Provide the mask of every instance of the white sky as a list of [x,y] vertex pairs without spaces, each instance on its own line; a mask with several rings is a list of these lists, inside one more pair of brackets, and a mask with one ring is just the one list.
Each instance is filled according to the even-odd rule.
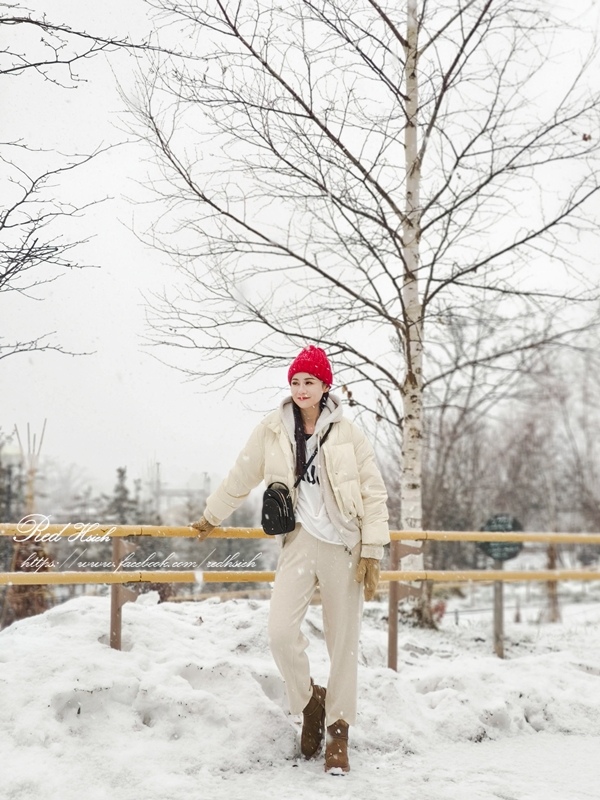
[[[209,393],[198,384],[185,382],[182,374],[159,363],[144,346],[146,331],[143,296],[176,279],[172,269],[163,263],[161,255],[143,246],[130,231],[134,209],[125,198],[140,195],[134,179],[142,180],[147,168],[139,148],[129,145],[105,156],[64,182],[63,198],[80,197],[83,201],[110,195],[114,197],[78,220],[75,235],[96,237],[78,253],[82,261],[100,265],[100,269],[76,271],[39,290],[38,302],[4,294],[0,303],[2,333],[9,339],[57,331],[55,338],[66,350],[95,352],[91,355],[71,357],[50,352],[19,355],[0,361],[0,427],[7,434],[17,425],[24,439],[28,423],[39,436],[45,418],[48,424],[42,454],[65,465],[78,464],[96,488],[107,489],[114,484],[116,467],[127,466],[129,477],[147,479],[154,462],[160,462],[162,478],[169,487],[201,486],[201,474],[208,471],[215,479],[226,472],[253,427],[274,400],[250,392],[247,384],[225,396]],[[104,57],[98,56],[78,69],[89,81],[70,91],[57,89],[32,74],[2,80],[2,106],[9,111],[0,119],[0,142],[20,135],[31,145],[68,152],[82,152],[126,137],[118,128],[123,105]],[[73,0],[46,2],[36,0],[28,5],[35,15],[45,11],[51,19],[89,30],[138,36],[148,29],[142,0],[110,0],[94,5]],[[119,79],[127,86],[133,59],[123,56],[113,61]],[[285,371],[281,373],[282,396],[286,388]],[[137,216],[149,213],[137,207]]]

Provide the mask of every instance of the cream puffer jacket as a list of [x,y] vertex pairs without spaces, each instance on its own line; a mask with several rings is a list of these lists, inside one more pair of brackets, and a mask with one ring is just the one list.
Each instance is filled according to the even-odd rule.
[[[318,442],[331,423],[331,431],[319,451],[317,459],[325,476],[324,500],[329,517],[339,530],[341,540],[345,545],[350,531],[361,531],[361,556],[382,559],[384,546],[390,541],[388,525],[387,494],[384,483],[376,463],[372,446],[358,426],[343,417],[341,401],[331,394],[326,407],[319,417],[315,432]],[[254,430],[232,469],[220,485],[208,498],[204,515],[211,524],[218,525],[232,513],[262,480],[268,486],[272,482],[281,482],[289,487],[294,506],[297,498],[297,491],[293,488],[295,480],[295,466],[292,400],[288,397],[278,409],[267,416]]]

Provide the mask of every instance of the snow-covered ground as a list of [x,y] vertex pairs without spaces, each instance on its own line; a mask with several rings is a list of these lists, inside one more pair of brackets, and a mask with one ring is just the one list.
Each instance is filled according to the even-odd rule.
[[[157,594],[144,595],[123,608],[123,652],[108,647],[109,599],[104,597],[80,597],[64,603],[40,616],[21,621],[0,633],[0,796],[5,800],[221,800],[338,798],[424,800],[595,800],[599,797],[600,707],[600,602],[593,591],[580,602],[564,605],[562,624],[538,625],[538,613],[524,605],[521,624],[512,622],[512,612],[507,611],[507,659],[502,661],[493,656],[490,613],[477,611],[470,596],[451,602],[439,632],[400,628],[398,673],[386,669],[386,605],[371,602],[366,608],[360,659],[359,721],[351,730],[351,773],[341,778],[323,774],[322,760],[307,763],[298,759],[298,720],[287,715],[284,688],[269,653],[266,636],[268,601],[239,600],[157,604]],[[310,607],[306,625],[315,680],[324,681],[328,670],[319,607]]]

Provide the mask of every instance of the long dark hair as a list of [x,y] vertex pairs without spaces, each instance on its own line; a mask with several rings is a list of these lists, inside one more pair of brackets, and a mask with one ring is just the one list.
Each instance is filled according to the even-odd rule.
[[[303,422],[300,408],[292,401],[294,417],[294,433],[296,449],[296,453],[295,474],[297,478],[303,474],[306,463],[306,442]],[[329,396],[329,392],[325,392],[322,397],[319,403],[319,413],[321,413],[325,407]]]

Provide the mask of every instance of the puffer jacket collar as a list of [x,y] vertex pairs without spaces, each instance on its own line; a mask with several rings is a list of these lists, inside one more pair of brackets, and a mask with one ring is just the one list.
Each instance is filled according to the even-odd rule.
[[[317,420],[314,433],[307,442],[307,448],[312,448],[315,443],[315,437],[318,437],[317,442],[325,432],[330,424],[337,422],[343,417],[343,407],[341,401],[337,396],[330,394],[325,407]],[[268,420],[269,427],[277,433],[283,427],[291,443],[295,443],[294,428],[293,401],[291,397],[287,397],[282,402],[279,408]]]

